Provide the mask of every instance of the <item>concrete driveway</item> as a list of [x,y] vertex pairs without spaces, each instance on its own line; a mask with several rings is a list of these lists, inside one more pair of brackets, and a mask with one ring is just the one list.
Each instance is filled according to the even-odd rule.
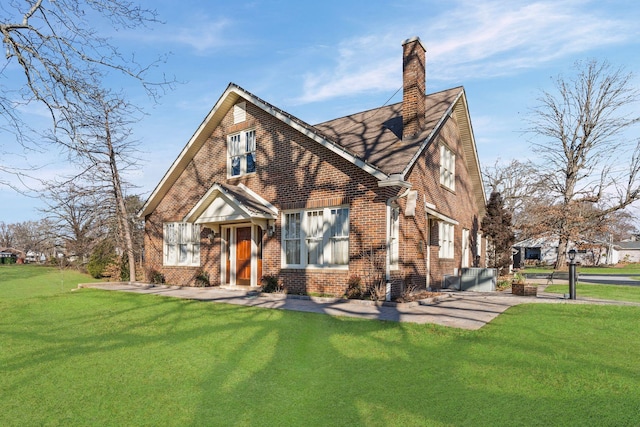
[[367,319],[425,324],[429,323],[464,329],[475,330],[480,328],[514,305],[527,303],[602,304],[635,305],[640,307],[640,304],[593,300],[589,299],[567,300],[556,294],[545,294],[542,286],[537,297],[517,297],[508,292],[444,292],[444,297],[405,304],[386,303],[382,304],[370,301],[312,297],[280,294],[260,294],[243,290],[233,290],[216,287],[200,288],[161,286],[138,283],[115,282],[103,283],[79,284],[78,288],[88,288],[149,294],[171,297],[265,308],[310,312],[335,316],[345,316]]
[[[640,280],[640,275],[608,275],[586,274],[580,274],[578,280],[579,282],[595,284],[608,284],[615,285],[636,286],[640,286]],[[635,277],[639,280],[634,280]]]

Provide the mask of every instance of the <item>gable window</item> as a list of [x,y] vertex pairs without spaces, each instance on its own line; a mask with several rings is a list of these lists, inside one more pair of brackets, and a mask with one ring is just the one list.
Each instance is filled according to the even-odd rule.
[[239,176],[255,172],[256,168],[255,158],[256,152],[256,135],[255,130],[249,130],[228,136],[228,164],[229,176]]
[[306,210],[285,213],[283,217],[283,267],[304,267],[308,266],[317,267],[349,265],[349,210],[345,206],[335,208],[329,208]]
[[454,258],[454,225],[440,220],[439,225],[439,258],[447,258],[451,259]]
[[440,184],[450,189],[451,190],[455,190],[455,155],[449,148],[444,145],[440,145]]
[[181,222],[174,223],[164,223],[163,232],[164,265],[169,266],[200,266],[200,225]]

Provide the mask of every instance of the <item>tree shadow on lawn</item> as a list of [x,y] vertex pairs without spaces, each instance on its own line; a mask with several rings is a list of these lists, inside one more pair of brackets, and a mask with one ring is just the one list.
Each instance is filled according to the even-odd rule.
[[[73,414],[75,423],[90,422],[83,415],[88,407],[101,408],[91,422],[140,424],[157,422],[181,425],[292,425],[305,423],[326,425],[553,424],[563,419],[579,425],[593,419],[614,424],[622,419],[619,414],[636,414],[640,404],[635,363],[621,368],[619,360],[602,367],[602,357],[593,358],[576,337],[585,326],[608,324],[618,328],[610,331],[611,341],[603,344],[614,351],[623,346],[636,355],[639,350],[637,332],[631,346],[624,336],[634,329],[593,308],[553,305],[562,315],[558,321],[572,320],[561,334],[549,326],[520,324],[523,312],[511,310],[481,331],[461,331],[437,326],[375,321],[219,304],[211,304],[151,296],[84,290],[23,305],[0,325],[4,342],[32,344],[17,357],[3,356],[2,370],[9,375],[3,381],[4,405],[11,405],[11,395],[22,396],[42,381],[56,381],[61,394],[54,401],[35,392],[33,401],[21,400],[22,412],[38,408],[40,422],[64,421],[62,414]],[[617,307],[628,315],[638,308]],[[573,411],[570,418],[562,418],[568,407]],[[116,391],[112,378],[121,378]],[[597,389],[590,376],[600,380]],[[17,328],[6,322],[20,322]],[[82,306],[81,314],[73,313]]]
[[[329,317],[316,314],[299,313],[265,320],[259,312],[251,321],[261,326],[253,331],[253,336],[220,364],[213,366],[203,378],[202,389],[203,398],[193,423],[256,424],[418,425],[441,424],[552,424],[561,419],[567,404],[574,408],[568,420],[580,424],[594,419],[615,421],[620,413],[635,414],[634,408],[640,401],[637,396],[626,402],[626,394],[610,393],[618,388],[617,379],[637,376],[638,371],[593,363],[578,343],[574,349],[579,355],[574,360],[556,361],[554,369],[548,369],[549,357],[559,348],[534,341],[519,341],[514,364],[513,337],[486,332],[463,332],[436,327]],[[589,390],[593,385],[581,375],[598,375],[604,368],[611,377],[601,390]],[[579,372],[572,368],[582,365]]]

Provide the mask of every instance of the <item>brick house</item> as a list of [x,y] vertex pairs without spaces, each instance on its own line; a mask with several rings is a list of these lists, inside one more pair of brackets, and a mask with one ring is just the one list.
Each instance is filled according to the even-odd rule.
[[163,274],[167,284],[192,285],[198,273],[207,272],[212,284],[226,286],[258,286],[263,275],[276,275],[290,292],[343,293],[352,274],[359,276],[366,282],[381,281],[389,294],[399,294],[404,286],[439,288],[443,277],[465,267],[484,264],[484,241],[478,228],[485,211],[485,197],[464,88],[458,87],[425,96],[425,49],[417,36],[403,43],[403,102],[311,125],[270,104],[231,82],[150,196],[140,213],[145,220],[145,271],[148,280],[156,272]]

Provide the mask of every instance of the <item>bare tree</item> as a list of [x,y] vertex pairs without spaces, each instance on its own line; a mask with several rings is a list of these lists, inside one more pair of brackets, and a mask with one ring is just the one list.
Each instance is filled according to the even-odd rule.
[[125,202],[127,214],[127,219],[131,226],[131,232],[134,254],[138,261],[138,265],[142,267],[144,247],[144,221],[138,217],[138,213],[142,208],[144,204],[144,200],[138,195],[127,195],[125,198]]
[[100,208],[114,213],[117,223],[118,235],[128,257],[130,280],[135,280],[135,256],[132,227],[126,207],[126,184],[121,175],[131,168],[138,168],[137,148],[138,142],[131,139],[131,124],[138,120],[139,110],[119,95],[102,90],[94,91],[85,101],[81,108],[75,109],[73,114],[58,125],[64,132],[51,133],[48,137],[68,150],[71,162],[80,168],[76,179],[81,178],[91,183],[91,191],[100,198],[101,204]]
[[15,242],[13,228],[11,224],[7,224],[4,222],[0,222],[0,248],[8,248],[13,247]]
[[555,79],[555,93],[543,91],[539,99],[539,105],[533,109],[530,121],[530,131],[538,137],[533,143],[542,156],[542,162],[538,167],[548,187],[549,194],[553,199],[553,206],[547,206],[546,213],[550,225],[559,238],[558,256],[555,268],[560,268],[564,263],[568,242],[578,238],[581,231],[611,214],[624,208],[640,198],[640,141],[632,142],[625,138],[627,129],[640,121],[640,117],[631,108],[640,100],[640,93],[632,85],[632,75],[611,67],[607,62],[590,61],[576,64],[577,74],[568,78],[560,76]]
[[100,206],[99,195],[90,188],[83,187],[78,180],[61,183],[54,182],[49,185],[46,192],[46,198],[47,208],[40,210],[53,225],[53,238],[62,240],[68,255],[77,257],[78,266],[86,263],[95,244],[107,235],[108,231],[106,227],[109,211]]
[[521,234],[524,226],[528,221],[531,211],[531,207],[545,199],[548,192],[537,168],[531,161],[512,160],[508,162],[504,162],[499,159],[492,165],[486,165],[482,167],[483,181],[487,194],[499,193],[504,207],[511,215],[513,228]]
[[52,224],[46,220],[37,221],[27,221],[18,223],[8,224],[0,221],[0,247],[11,247],[26,252],[33,251],[42,253],[50,251],[54,245],[51,235]]
[[[162,57],[148,65],[140,65],[132,53],[123,54],[108,38],[100,34],[99,27],[111,30],[130,30],[159,22],[155,11],[142,8],[134,2],[125,0],[94,0],[88,1],[66,0],[45,1],[41,0],[9,0],[0,5],[0,31],[5,51],[5,63],[0,66],[0,77],[4,77],[4,83],[0,88],[0,131],[12,132],[18,142],[31,149],[36,148],[42,140],[31,132],[20,114],[21,106],[34,102],[44,105],[52,118],[54,131],[62,121],[67,127],[76,125],[72,115],[83,106],[96,90],[105,86],[106,77],[124,76],[140,83],[148,95],[155,98],[174,82],[161,77],[155,82],[150,77],[152,70],[162,62]],[[5,164],[0,166],[0,172],[25,173]]]

